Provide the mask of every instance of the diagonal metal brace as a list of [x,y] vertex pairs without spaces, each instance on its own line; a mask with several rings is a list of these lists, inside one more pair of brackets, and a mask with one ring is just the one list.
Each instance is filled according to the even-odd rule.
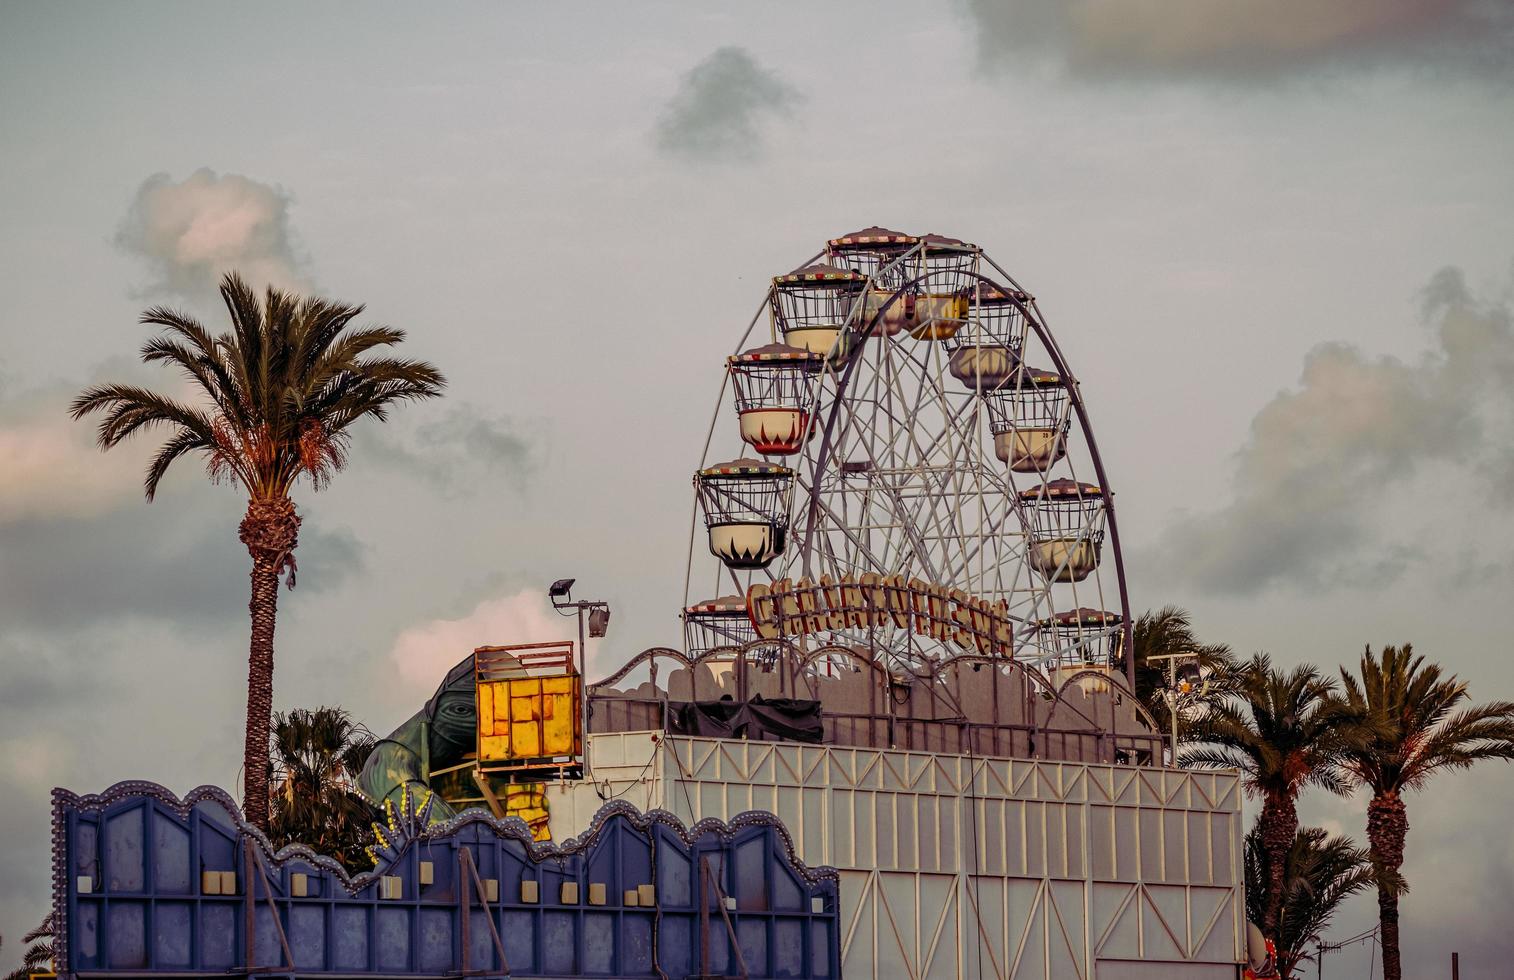
[[[273,893],[270,880],[251,837],[244,835],[243,840],[247,885],[245,908],[246,973],[291,973],[295,970],[292,954]],[[266,900],[284,958],[284,967],[254,967],[256,888],[256,880],[261,880]],[[252,876],[255,868],[257,877]]]
[[473,976],[493,973],[486,969],[472,969],[470,961],[471,901],[470,892],[477,897],[481,906],[487,913],[485,920],[490,932],[492,941],[500,960],[502,975],[507,978],[511,976],[508,960],[489,905],[486,892],[474,862],[470,848],[463,846],[458,852],[460,884],[462,967],[459,976]]

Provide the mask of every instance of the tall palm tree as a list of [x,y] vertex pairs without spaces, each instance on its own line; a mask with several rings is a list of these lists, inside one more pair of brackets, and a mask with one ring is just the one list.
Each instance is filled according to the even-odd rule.
[[312,710],[299,709],[274,715],[270,755],[274,793],[269,835],[274,847],[300,842],[356,871],[361,865],[369,842],[375,811],[357,789],[356,780],[375,744],[374,738],[339,707],[323,707]]
[[1199,767],[1240,769],[1247,792],[1263,801],[1257,829],[1267,858],[1269,879],[1258,924],[1265,935],[1277,942],[1288,851],[1295,841],[1299,827],[1296,803],[1304,788],[1314,785],[1342,795],[1350,790],[1339,766],[1346,744],[1356,736],[1361,713],[1334,697],[1333,683],[1310,664],[1287,670],[1274,667],[1266,654],[1258,653],[1230,674],[1226,696],[1195,721],[1193,735],[1199,744],[1184,751],[1182,760]]
[[1367,826],[1370,856],[1376,874],[1385,980],[1401,980],[1398,899],[1407,887],[1400,871],[1404,858],[1408,825],[1403,792],[1422,788],[1436,772],[1464,769],[1483,759],[1514,760],[1514,701],[1465,706],[1467,685],[1435,664],[1428,664],[1406,644],[1401,648],[1387,646],[1378,657],[1367,647],[1360,661],[1360,678],[1341,668],[1345,702],[1374,721],[1374,730],[1368,739],[1351,747],[1344,757],[1345,773],[1354,784],[1371,789]]
[[403,341],[404,332],[386,327],[348,328],[364,308],[268,289],[261,300],[236,274],[227,274],[219,287],[233,330],[214,336],[194,318],[159,306],[145,311],[140,322],[165,329],[141,348],[142,361],[179,367],[194,388],[193,402],[182,401],[139,386],[112,384],[87,388],[71,404],[74,419],[103,412],[96,437],[102,449],[111,449],[138,431],[166,425],[169,435],[149,464],[143,486],[150,502],[169,467],[186,454],[202,456],[211,480],[238,483],[248,497],[238,536],[251,555],[251,627],[244,762],[244,810],[249,821],[266,830],[269,812],[267,761],[278,581],[287,570],[290,588],[295,580],[294,553],[301,521],[289,493],[302,477],[319,490],[346,461],[352,425],[364,418],[383,420],[394,403],[437,396],[446,382],[428,363],[372,354]]
[[[1371,884],[1373,877],[1366,851],[1344,836],[1331,836],[1323,828],[1302,827],[1286,854],[1282,903],[1275,942],[1279,975],[1286,980],[1303,960],[1308,959],[1307,946],[1319,940],[1342,901]],[[1248,918],[1256,922],[1264,913],[1264,904],[1271,879],[1270,863],[1257,826],[1245,838],[1244,869]]]
[[[1133,629],[1133,647],[1135,659],[1135,693],[1164,732],[1170,725],[1169,711],[1166,696],[1168,670],[1166,661],[1151,661],[1150,657],[1157,655],[1184,655],[1192,658],[1202,672],[1217,679],[1226,675],[1235,665],[1229,645],[1201,643],[1193,629],[1190,614],[1185,610],[1169,604],[1154,612],[1149,610],[1138,617]],[[1217,695],[1220,689],[1217,684],[1213,689]],[[1196,702],[1189,700],[1190,705],[1198,706]]]

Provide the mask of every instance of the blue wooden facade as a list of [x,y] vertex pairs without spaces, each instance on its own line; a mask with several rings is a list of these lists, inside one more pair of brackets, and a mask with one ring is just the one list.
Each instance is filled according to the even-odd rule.
[[772,814],[746,813],[727,823],[707,819],[689,829],[667,812],[639,813],[626,803],[606,804],[583,835],[560,846],[534,843],[524,824],[470,811],[447,823],[406,833],[403,818],[376,870],[351,878],[332,861],[295,846],[273,855],[263,835],[243,822],[232,800],[220,790],[202,787],[181,800],[152,783],[123,783],[98,796],[79,797],[60,789],[54,796],[54,865],[59,973],[66,978],[202,976],[489,977],[684,977],[702,975],[765,977],[834,977],[839,975],[838,878],[833,869],[808,869],[795,858],[788,833]]

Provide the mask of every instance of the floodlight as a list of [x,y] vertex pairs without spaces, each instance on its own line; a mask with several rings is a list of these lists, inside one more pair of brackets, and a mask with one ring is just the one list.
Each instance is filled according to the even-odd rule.
[[597,606],[590,611],[588,621],[588,635],[593,638],[602,638],[606,636],[610,613],[608,606]]
[[550,586],[548,591],[549,597],[556,599],[570,595],[570,590],[577,579],[569,578],[555,580]]

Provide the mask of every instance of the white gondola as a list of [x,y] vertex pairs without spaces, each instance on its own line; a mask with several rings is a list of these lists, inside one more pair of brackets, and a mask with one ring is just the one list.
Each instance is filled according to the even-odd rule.
[[1021,503],[1030,513],[1031,539],[1028,557],[1030,565],[1049,582],[1081,582],[1095,571],[1100,561],[1104,531],[1105,509],[1103,492],[1098,486],[1067,479],[1059,479],[1024,490],[1019,495]]
[[981,392],[995,390],[1011,382],[1019,365],[1025,337],[1026,322],[1017,303],[1029,300],[1025,293],[981,280],[970,292],[971,304],[966,325],[944,343],[950,352],[948,371],[968,389]]
[[725,647],[739,647],[756,640],[756,631],[748,613],[745,598],[739,595],[728,595],[694,604],[685,608],[682,614],[685,639],[685,652],[693,658],[712,650]]
[[787,456],[798,452],[814,431],[812,408],[815,380],[824,367],[824,354],[782,344],[771,344],[728,357],[727,364],[732,383],[742,439],[762,456]]
[[1013,371],[1004,384],[982,393],[989,410],[990,433],[993,437],[995,455],[1013,471],[1020,473],[1045,473],[1065,455],[1069,418],[1070,396],[1065,380],[1055,372],[1022,365]]
[[1076,677],[1075,686],[1086,695],[1104,694],[1110,691],[1110,685],[1104,675],[1119,669],[1122,663],[1123,619],[1118,613],[1083,607],[1038,620],[1036,626],[1041,636],[1041,648],[1058,651],[1052,660],[1042,663],[1042,668],[1055,686],[1059,687]]
[[730,568],[745,570],[764,568],[785,549],[788,526],[787,505],[794,472],[785,466],[759,460],[743,458],[703,469],[696,474],[695,481],[708,532],[709,550]]
[[843,334],[857,307],[858,300],[867,285],[867,275],[858,271],[822,263],[805,267],[773,278],[770,294],[770,307],[774,323],[785,344],[821,355],[832,355],[839,359],[845,355]]
[[919,243],[919,237],[875,226],[830,240],[827,247],[831,262],[860,272],[869,278],[858,327],[859,331],[872,325],[872,336],[893,336],[910,327],[914,321],[916,296],[911,291],[895,299],[895,293],[907,283],[910,264],[898,261]]

